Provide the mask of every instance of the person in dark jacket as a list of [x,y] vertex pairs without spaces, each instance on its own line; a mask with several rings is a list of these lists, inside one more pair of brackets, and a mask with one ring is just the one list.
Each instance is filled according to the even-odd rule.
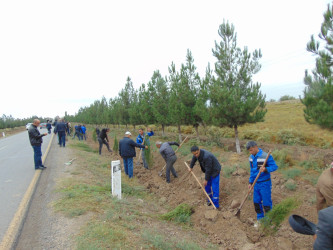
[[166,182],[169,183],[170,183],[170,170],[176,179],[178,176],[176,171],[173,166],[177,159],[177,157],[171,145],[175,145],[179,147],[179,144],[176,142],[167,142],[163,143],[157,140],[156,145],[158,149],[159,147],[159,151],[161,155],[164,159],[166,163]]
[[261,149],[259,149],[255,141],[249,141],[246,146],[247,149],[251,154],[249,158],[250,167],[249,190],[260,170],[261,173],[253,189],[253,197],[254,207],[257,214],[257,221],[254,226],[257,228],[259,225],[259,220],[263,218],[265,213],[269,212],[272,208],[272,203],[271,192],[272,186],[270,173],[277,170],[278,168],[272,156],[270,155],[264,168],[263,165],[268,154]]
[[133,178],[133,157],[136,157],[136,154],[135,147],[148,149],[148,146],[145,146],[141,144],[139,144],[135,142],[131,139],[130,138],[132,134],[128,131],[127,131],[124,138],[119,141],[119,155],[122,157],[124,165],[125,174],[129,176],[129,178]]
[[35,170],[40,169],[42,170],[46,168],[42,163],[42,156],[41,145],[43,141],[42,137],[47,135],[47,133],[41,134],[40,133],[38,130],[38,128],[40,124],[40,120],[36,119],[32,122],[34,123],[29,127],[28,131],[30,143],[33,149],[34,153],[34,158]]
[[65,147],[66,137],[66,125],[63,120],[60,120],[57,124],[54,130],[54,133],[57,134],[58,134],[59,142],[60,147]]
[[110,130],[109,128],[105,128],[103,129],[102,129],[98,138],[99,146],[99,153],[101,156],[101,152],[103,144],[105,144],[109,152],[113,152],[112,151],[109,146],[109,140],[107,134]]
[[51,121],[48,120],[47,123],[46,128],[47,126],[48,134],[52,134],[51,133],[52,126]]
[[[216,208],[219,208],[219,186],[220,178],[221,166],[216,157],[212,153],[208,151],[203,149],[199,149],[196,145],[191,148],[191,152],[193,155],[192,160],[190,166],[190,170],[191,172],[197,160],[199,162],[201,169],[205,174],[205,180],[203,184],[207,193],[210,197]],[[210,201],[207,199],[207,205],[211,205]]]

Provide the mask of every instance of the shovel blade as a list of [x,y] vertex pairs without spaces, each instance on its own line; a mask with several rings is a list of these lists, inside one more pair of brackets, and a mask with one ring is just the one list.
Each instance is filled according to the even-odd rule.
[[233,215],[236,216],[238,218],[240,218],[240,211],[242,210],[238,209],[237,209],[236,213]]

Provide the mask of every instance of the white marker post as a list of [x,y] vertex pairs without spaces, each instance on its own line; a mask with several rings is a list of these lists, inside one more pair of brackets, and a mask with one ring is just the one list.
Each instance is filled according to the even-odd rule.
[[116,198],[121,199],[121,173],[120,160],[116,161],[112,161],[111,164],[111,179],[112,195],[118,197]]
[[5,137],[5,132],[2,132],[2,136]]

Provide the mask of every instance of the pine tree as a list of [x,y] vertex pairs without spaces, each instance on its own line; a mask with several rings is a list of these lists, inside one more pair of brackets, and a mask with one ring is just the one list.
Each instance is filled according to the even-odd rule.
[[168,87],[166,79],[162,77],[159,71],[159,70],[154,71],[154,72],[150,82],[149,83],[149,87],[150,89],[154,89],[151,96],[152,100],[152,108],[155,120],[156,123],[161,125],[162,127],[162,136],[165,136],[165,126],[169,124],[169,100],[170,96]]
[[238,134],[238,127],[246,123],[253,123],[263,121],[266,112],[265,107],[265,97],[260,90],[260,83],[252,83],[252,75],[258,72],[261,67],[259,60],[261,57],[261,51],[255,50],[251,55],[246,47],[242,50],[237,47],[237,36],[233,25],[228,23],[224,22],[220,26],[218,32],[222,40],[218,44],[215,40],[215,47],[212,51],[217,60],[215,64],[215,71],[216,77],[212,77],[212,85],[210,88],[210,102],[212,114],[212,123],[219,126],[228,126],[234,128],[235,133],[236,147],[237,152],[240,153],[240,148]]
[[324,48],[320,49],[320,43],[314,39],[313,35],[310,41],[307,45],[307,50],[317,56],[316,61],[316,67],[313,71],[311,76],[306,70],[305,75],[304,82],[306,86],[304,92],[304,98],[301,102],[305,105],[304,116],[307,122],[319,125],[324,128],[333,129],[333,86],[332,82],[333,62],[333,7],[328,6],[327,10],[324,14],[324,20],[321,26],[321,30],[319,37],[325,44]]
[[114,143],[113,147],[113,151],[117,153],[119,148],[119,143],[117,139],[117,136],[115,135]]

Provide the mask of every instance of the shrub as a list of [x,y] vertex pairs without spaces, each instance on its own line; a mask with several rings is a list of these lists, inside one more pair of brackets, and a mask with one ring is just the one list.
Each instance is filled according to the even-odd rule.
[[190,221],[190,217],[193,212],[193,208],[189,205],[184,203],[179,205],[176,208],[169,212],[160,216],[164,220],[170,221],[174,221],[180,223],[187,223]]
[[92,133],[92,137],[94,142],[97,142],[97,136],[95,128]]
[[289,182],[285,183],[286,190],[287,189],[289,190],[292,191],[296,190],[297,184],[295,183],[287,183]]
[[222,167],[223,176],[226,178],[230,178],[233,172],[235,172],[237,167],[236,165],[230,166],[224,165],[226,166]]
[[273,157],[280,169],[282,169],[292,164],[294,164],[293,163],[292,159],[290,155],[286,149],[281,149],[283,150],[274,150],[272,153],[272,155]]
[[116,134],[115,137],[114,141],[113,150],[114,152],[118,152],[119,147],[119,143],[117,139]]
[[285,96],[280,97],[279,101],[296,100],[296,98],[292,96],[287,95],[283,95]]
[[294,179],[296,177],[301,175],[302,171],[302,170],[295,168],[291,168],[289,169],[288,169],[284,171],[283,172],[284,177],[286,180],[290,179]]
[[281,224],[290,213],[300,205],[300,201],[294,197],[290,197],[282,201],[278,204],[274,206],[272,210],[268,212],[264,218],[260,220],[261,224],[261,231],[267,235],[274,234],[279,228]]
[[277,134],[277,142],[280,143],[288,145],[306,145],[306,139],[302,134],[297,131],[296,131],[293,129],[281,129],[283,130],[279,130]]

